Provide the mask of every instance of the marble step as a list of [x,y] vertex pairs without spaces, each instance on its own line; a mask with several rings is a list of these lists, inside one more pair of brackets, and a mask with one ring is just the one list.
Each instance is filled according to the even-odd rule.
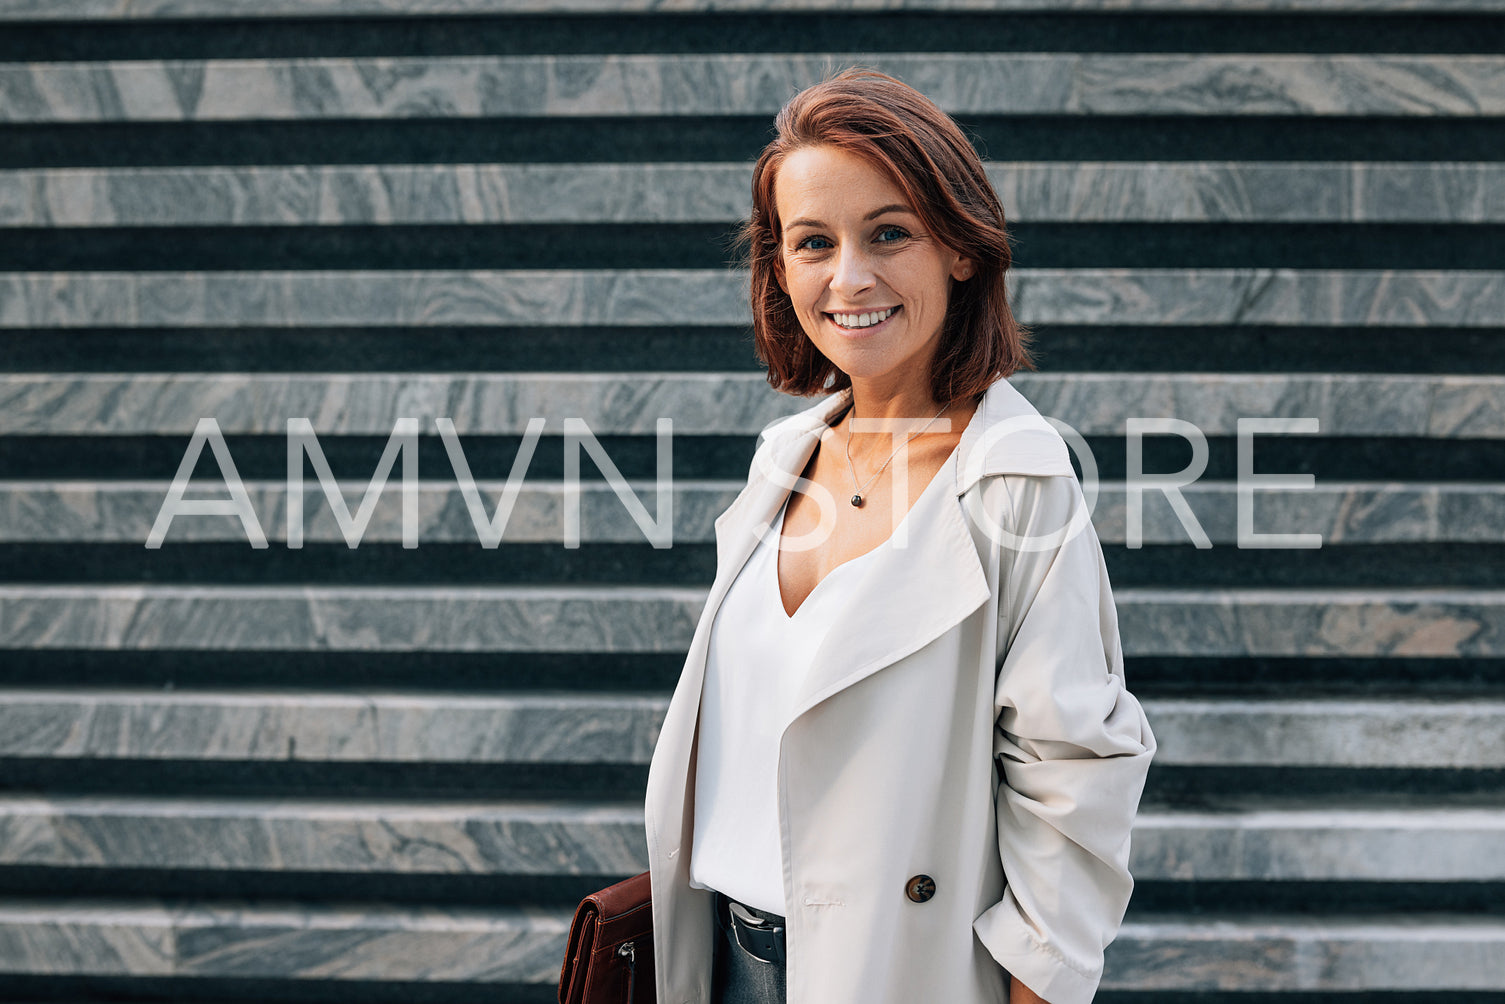
[[668,7],[660,0],[315,0],[132,0],[124,5],[118,0],[0,0],[0,21],[131,21],[165,19],[244,19],[318,17],[426,17],[438,15],[493,15],[555,13],[652,13],[667,10],[677,13],[744,11],[808,12],[823,11],[859,12],[892,9],[951,11],[1037,11],[1117,13],[1143,11],[1203,13],[1248,12],[1256,13],[1313,12],[1325,13],[1442,12],[1493,12],[1505,9],[1500,0],[902,0],[901,4],[890,0],[676,0]]
[[[1311,490],[1259,492],[1257,531],[1318,533],[1324,546],[1399,543],[1505,542],[1505,483],[1445,483],[1337,482],[1319,478]],[[148,539],[171,487],[169,481],[0,481],[0,543],[141,543]],[[742,489],[741,482],[676,479],[672,490],[673,540],[677,545],[714,542],[714,521]],[[502,535],[502,542],[563,544],[566,499],[562,484],[528,481],[520,488]],[[474,542],[480,536],[463,494],[453,479],[418,481],[418,528],[421,542]],[[580,537],[586,543],[647,543],[645,532],[610,485],[585,482],[580,489]],[[1237,544],[1237,482],[1200,480],[1180,491],[1213,546]],[[1124,481],[1102,481],[1092,517],[1095,531],[1106,548],[1128,544]],[[243,480],[248,498],[269,541],[286,541],[286,486],[284,481]],[[1190,533],[1160,491],[1145,492],[1141,540],[1146,545],[1191,543]],[[166,543],[246,540],[246,529],[237,518],[178,516],[164,533]],[[402,541],[401,485],[389,481],[360,540],[369,543]],[[320,490],[310,483],[305,501],[305,541],[334,542],[346,540]],[[494,516],[507,483],[497,480],[476,480],[487,521]],[[226,498],[225,481],[193,480],[186,485],[186,498]],[[655,484],[636,480],[625,485],[652,512],[658,504]],[[370,483],[348,479],[337,482],[348,506],[358,505]]]
[[[461,981],[480,984],[556,984],[571,912],[567,909],[412,909],[353,906],[256,905],[237,902],[169,906],[122,900],[41,900],[0,904],[0,973],[65,976],[214,977],[315,980]],[[1102,989],[1182,991],[1460,991],[1505,989],[1505,921],[1497,917],[1377,915],[1362,918],[1286,915],[1227,918],[1172,914],[1130,919],[1108,950]]]
[[1199,914],[1130,918],[1108,949],[1102,990],[1280,993],[1289,992],[1333,993],[1367,991],[1505,991],[1505,919],[1489,916],[1425,917],[1383,914],[1362,917],[1275,915],[1222,918]]
[[[449,418],[457,435],[521,435],[540,417],[543,433],[563,434],[566,420],[578,418],[592,435],[659,435],[661,420],[671,420],[665,435],[757,435],[768,425],[808,407],[811,402],[772,391],[761,373],[428,374],[62,373],[0,374],[0,435],[192,435],[203,418],[214,418],[222,434],[287,436],[289,419],[308,418],[316,434],[392,436],[398,417],[417,419],[419,435],[438,436],[437,418]],[[1191,424],[1205,436],[1236,436],[1240,418],[1304,418],[1317,423],[1310,431],[1258,435],[1387,436],[1475,439],[1505,439],[1505,376],[1449,374],[1181,373],[1017,373],[1009,381],[1045,416],[1059,420],[1082,435],[1124,436],[1129,418],[1174,418]]]
[[792,93],[845,65],[864,64],[908,81],[953,115],[1400,116],[1492,116],[1505,114],[1505,57],[1449,55],[1359,55],[982,53],[844,54],[585,55],[106,61],[0,64],[0,122],[43,123],[611,116],[774,116]]
[[[668,587],[425,587],[56,586],[0,585],[0,636],[9,649],[143,651],[165,648],[190,651],[545,652],[677,653],[687,649],[706,596],[705,590]],[[1124,653],[1129,656],[1477,658],[1505,656],[1505,590],[1438,588],[1390,589],[1229,588],[1168,589],[1128,588],[1115,590]]]
[[[8,689],[0,692],[0,758],[273,762],[289,758],[317,763],[648,764],[668,702],[660,695],[537,693],[457,696],[396,692],[257,692]],[[1467,759],[1469,745],[1452,754]]]
[[[286,327],[370,326],[383,327],[554,325],[742,325],[750,323],[745,272],[725,269],[663,270],[393,270],[166,272],[0,272],[0,330],[21,328],[263,326]],[[1165,269],[1012,269],[1009,283],[1014,311],[1025,324],[1378,326],[1499,328],[1505,315],[1505,272],[1477,270]]]
[[0,21],[135,21],[165,19],[243,19],[320,17],[426,17],[440,15],[488,15],[570,13],[652,14],[667,9],[676,13],[745,11],[758,12],[875,11],[896,8],[944,11],[1036,11],[1117,13],[1143,11],[1202,13],[1246,12],[1257,13],[1311,12],[1321,13],[1450,12],[1493,12],[1505,9],[1500,0],[903,0],[899,5],[890,0],[675,0],[670,8],[658,0],[316,0],[132,0],[124,5],[118,0],[0,0]]
[[[447,875],[569,876],[634,874],[648,865],[641,803],[397,802],[228,799],[0,796],[0,867],[107,868]],[[1505,810],[1455,807],[1355,808],[1340,805],[1316,810],[1268,806],[1239,811],[1195,812],[1141,811],[1134,825],[1129,866],[1138,880],[1149,881],[1499,882],[1505,879]]]
[[[752,165],[715,163],[619,164],[323,165],[287,167],[79,168],[0,171],[0,227],[380,225],[385,224],[730,223],[748,216]],[[1228,162],[1068,163],[991,162],[987,172],[1012,222],[1188,222],[1505,223],[1505,163]]]
[[0,904],[0,974],[263,979],[306,981],[386,981],[557,984],[572,911],[556,908],[385,907],[365,904],[252,903],[236,901],[164,904],[120,899],[7,900]]
[[1160,766],[1505,769],[1505,702],[1484,699],[1435,701],[1410,696],[1404,699],[1276,700],[1162,698],[1143,702],[1159,744],[1154,763]]
[[[0,757],[25,759],[265,762],[295,757],[302,762],[357,763],[603,763],[645,765],[649,762],[668,698],[660,695],[590,694],[431,695],[396,692],[330,693],[8,689],[0,693]],[[1494,700],[1352,700],[1147,699],[1142,703],[1158,737],[1157,766],[1505,769],[1505,702]]]

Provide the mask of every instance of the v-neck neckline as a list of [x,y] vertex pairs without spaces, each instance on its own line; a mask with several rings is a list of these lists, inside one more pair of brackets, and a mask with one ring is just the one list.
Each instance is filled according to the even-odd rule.
[[836,565],[820,578],[791,614],[786,607],[779,572],[779,561],[782,550],[783,526],[789,502],[793,495],[791,490],[781,507],[777,522],[777,532],[770,535],[773,543],[772,568],[773,591],[779,611],[784,615],[786,623],[794,621],[810,604],[811,600],[829,580],[851,566],[855,565],[889,547],[901,528],[906,530],[912,514],[925,502],[937,483],[951,467],[959,449],[959,443],[947,457],[898,523],[881,542],[868,550]]

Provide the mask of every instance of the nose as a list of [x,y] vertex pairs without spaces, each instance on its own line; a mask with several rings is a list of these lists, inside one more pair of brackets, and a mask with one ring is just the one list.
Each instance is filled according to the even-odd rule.
[[845,242],[838,249],[834,262],[830,285],[832,291],[842,297],[852,297],[872,287],[876,281],[870,257],[858,242]]

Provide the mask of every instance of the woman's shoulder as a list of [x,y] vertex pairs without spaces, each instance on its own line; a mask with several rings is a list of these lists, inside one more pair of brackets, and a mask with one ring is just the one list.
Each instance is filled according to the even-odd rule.
[[788,438],[805,434],[818,430],[846,408],[850,399],[850,391],[843,390],[823,397],[799,411],[773,420],[763,427],[758,436],[758,445],[760,449],[771,443]]
[[1068,445],[1062,429],[1075,438],[1081,439],[1069,426],[1045,416],[1016,388],[1002,377],[987,388],[958,445],[959,489],[965,491],[985,479],[1011,475],[1043,477],[1074,476]]

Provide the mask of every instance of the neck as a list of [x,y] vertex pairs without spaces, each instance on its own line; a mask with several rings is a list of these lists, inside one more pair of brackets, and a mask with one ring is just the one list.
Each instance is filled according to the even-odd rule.
[[[943,404],[932,397],[927,381],[912,381],[906,386],[876,386],[864,381],[854,380],[850,391],[852,404],[850,413],[863,420],[917,420],[922,422],[930,419],[943,409]],[[879,436],[891,433],[874,433]],[[858,436],[870,433],[858,432]]]

